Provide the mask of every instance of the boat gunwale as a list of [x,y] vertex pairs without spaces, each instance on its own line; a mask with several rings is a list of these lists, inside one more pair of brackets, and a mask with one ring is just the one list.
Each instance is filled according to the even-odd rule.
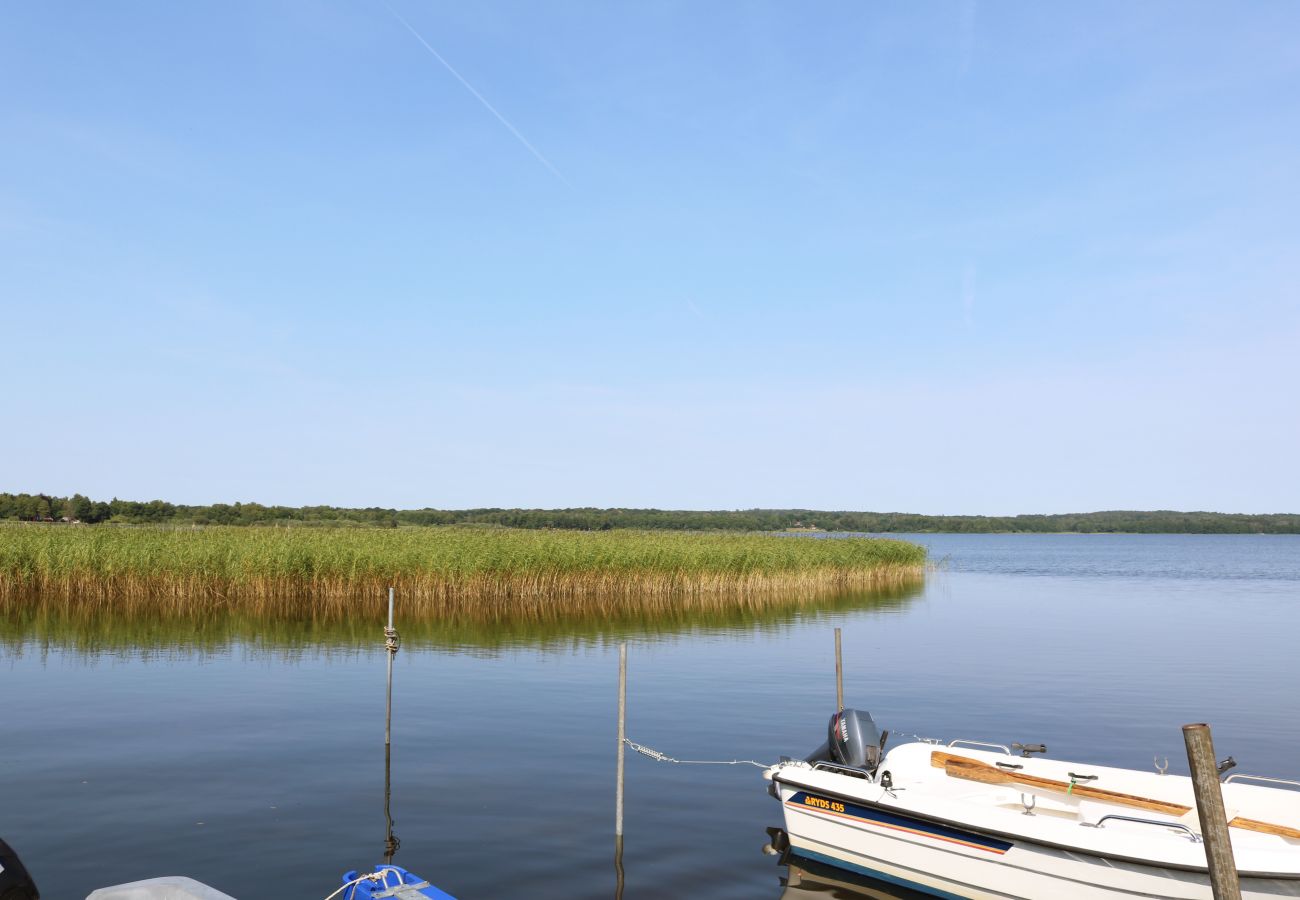
[[[818,786],[781,777],[781,771],[771,774],[771,781],[832,796],[842,800],[894,815],[904,815],[929,823],[962,829],[984,836],[1010,841],[1014,844],[1025,843],[1096,858],[1130,863],[1153,869],[1168,869],[1209,875],[1208,865],[1202,866],[1159,862],[1112,853],[1103,852],[1045,840],[1036,839],[921,812],[905,807],[891,806]],[[1273,873],[1238,869],[1238,877],[1284,881],[1300,881],[1300,872]]]

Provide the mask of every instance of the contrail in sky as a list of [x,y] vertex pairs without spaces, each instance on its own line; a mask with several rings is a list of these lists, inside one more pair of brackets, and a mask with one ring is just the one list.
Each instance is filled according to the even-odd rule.
[[978,0],[963,0],[960,9],[960,74],[964,77],[969,73],[972,64],[974,52]]
[[572,189],[572,185],[545,156],[541,153],[495,108],[436,50],[430,45],[412,25],[385,0],[379,0],[389,11],[419,42],[444,67],[503,125],[531,152],[533,156],[567,186]]

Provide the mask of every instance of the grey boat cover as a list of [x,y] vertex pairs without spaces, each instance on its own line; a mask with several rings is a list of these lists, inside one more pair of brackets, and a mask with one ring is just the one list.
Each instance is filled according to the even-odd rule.
[[88,896],[86,900],[236,900],[228,895],[187,877],[181,876],[167,876],[115,886],[97,889]]

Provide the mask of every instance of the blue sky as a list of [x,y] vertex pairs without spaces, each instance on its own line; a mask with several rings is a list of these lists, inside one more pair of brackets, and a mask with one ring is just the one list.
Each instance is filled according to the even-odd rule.
[[452,3],[417,0],[258,0],[254,2],[7,3],[0,18],[0,362],[7,434],[0,448],[0,489],[199,502],[420,506],[802,507],[994,514],[1128,508],[1300,511],[1300,288],[1300,6],[1293,3],[902,4]]

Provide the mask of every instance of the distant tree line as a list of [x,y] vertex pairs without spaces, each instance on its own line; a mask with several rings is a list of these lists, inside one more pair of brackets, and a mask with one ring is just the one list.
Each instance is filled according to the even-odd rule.
[[1117,533],[1300,533],[1300,514],[1231,514],[1210,512],[1118,511],[1049,515],[987,516],[931,516],[902,513],[760,509],[725,511],[573,508],[552,510],[491,508],[459,510],[267,506],[253,502],[199,506],[175,504],[164,501],[94,500],[79,494],[68,497],[34,494],[0,493],[0,521],[197,525],[316,525],[382,527],[470,524],[526,528],[597,530],[620,528],[670,530],[776,531],[799,528],[833,531],[884,533],[892,532],[1029,533],[1082,532]]

